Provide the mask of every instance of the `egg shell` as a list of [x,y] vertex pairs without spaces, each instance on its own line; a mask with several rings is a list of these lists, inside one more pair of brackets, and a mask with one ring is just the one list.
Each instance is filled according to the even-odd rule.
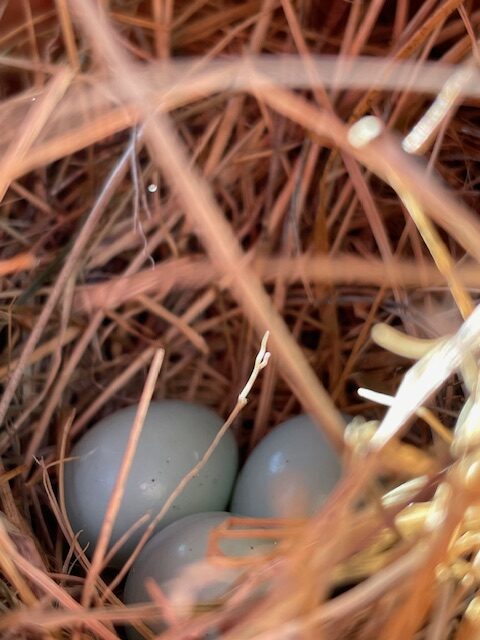
[[[190,515],[173,523],[155,535],[146,545],[135,562],[127,578],[124,594],[125,603],[130,604],[150,601],[145,585],[146,578],[152,578],[169,596],[173,582],[187,566],[205,558],[210,533],[233,514],[223,512],[211,512]],[[222,538],[219,545],[222,552],[232,556],[244,556],[253,554],[268,553],[276,545],[272,540],[262,538],[256,539],[248,538],[226,539]],[[225,569],[218,567],[218,579],[201,588],[198,593],[198,602],[207,602],[223,596],[243,569]],[[128,629],[129,638],[135,639],[139,637],[133,629]],[[161,623],[155,623],[151,626],[159,633],[163,628]]]
[[[182,401],[166,400],[151,403],[143,427],[113,530],[111,545],[147,512],[154,517],[185,474],[193,468],[206,452],[222,424],[221,418],[208,408]],[[91,553],[99,534],[108,502],[112,492],[138,406],[131,406],[107,417],[85,433],[73,448],[71,455],[74,459],[65,464],[65,497],[67,510],[74,532],[82,531],[79,538],[80,545],[90,544],[87,553]],[[190,482],[175,501],[159,524],[159,529],[186,515],[199,512],[224,509],[228,503],[238,466],[237,446],[231,433],[227,432],[222,438],[206,465]],[[116,556],[112,564],[117,567],[130,555],[147,525],[144,525],[134,533]]]
[[310,516],[320,508],[341,477],[342,470],[339,458],[326,439],[308,415],[300,415],[284,422],[273,429],[263,438],[250,455],[240,473],[234,490],[231,507],[232,511],[241,515],[261,518],[268,517],[301,517]]

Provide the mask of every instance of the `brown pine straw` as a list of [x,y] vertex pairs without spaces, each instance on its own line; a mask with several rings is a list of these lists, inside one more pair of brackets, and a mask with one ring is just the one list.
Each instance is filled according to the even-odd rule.
[[[210,62],[202,58],[164,63],[159,67],[157,62],[138,69],[137,73],[151,94],[157,108],[167,111],[187,105],[207,95],[221,91],[245,90],[271,83],[292,88],[305,88],[310,86],[313,78],[324,85],[362,89],[371,85],[371,77],[375,77],[379,88],[388,90],[409,88],[412,74],[419,78],[414,87],[415,91],[433,94],[439,91],[452,76],[468,72],[468,82],[460,85],[457,98],[472,97],[473,104],[478,104],[478,70],[472,69],[471,63],[457,66],[440,63],[398,63],[394,67],[382,61],[359,58],[345,66],[335,58],[309,59],[308,64],[297,57],[283,56],[278,60],[267,57],[247,56],[239,61],[223,62]],[[127,96],[116,96],[115,83],[103,76],[94,75],[88,82],[82,77],[73,84],[61,107],[53,114],[43,138],[35,144],[28,154],[17,157],[9,169],[14,177],[83,148],[138,123],[141,117],[138,108]],[[4,103],[0,116],[6,121],[18,119],[18,111],[27,113],[33,98],[38,99],[41,94],[37,92]],[[7,66],[28,66],[20,60],[0,59]],[[180,75],[190,79],[185,85],[179,85],[176,79]],[[56,75],[63,73],[61,69],[45,68],[50,73]],[[87,103],[88,110],[79,110],[81,102]],[[367,105],[357,114],[358,118],[367,111]],[[118,102],[127,104],[118,109]]]
[[[243,255],[230,229],[212,198],[205,183],[192,171],[188,171],[188,161],[186,153],[182,153],[181,143],[167,123],[158,118],[146,120],[145,132],[150,144],[150,152],[160,167],[174,186],[202,236],[213,262],[232,278],[232,286],[241,302],[250,310],[250,319],[260,331],[270,330],[274,346],[283,345],[279,355],[292,385],[296,390],[301,401],[319,423],[323,423],[330,440],[341,452],[342,446],[341,421],[323,388],[307,365],[300,350],[279,317],[273,311],[261,286],[247,267],[243,266]],[[134,81],[126,59],[112,37],[106,22],[102,22],[102,15],[96,15],[88,3],[80,3],[76,10],[95,47],[98,35],[97,27],[102,26],[102,45],[98,51],[106,63],[121,74],[128,70],[128,74],[120,85],[120,91],[132,99],[136,94],[143,116],[147,119],[152,106],[148,104],[144,86]]]
[[123,493],[128,479],[128,475],[135,455],[136,447],[141,436],[144,421],[148,410],[155,386],[164,358],[164,350],[158,350],[154,355],[143,393],[141,397],[126,447],[126,451],[118,473],[99,536],[98,542],[93,553],[91,566],[86,579],[82,596],[82,605],[87,608],[90,603],[92,590],[97,576],[100,572],[105,554],[109,544],[116,517],[120,509]]
[[30,253],[21,253],[11,258],[0,261],[0,276],[4,276],[24,270],[29,270],[35,268],[37,261],[34,255]]
[[[445,279],[433,265],[425,264],[421,272],[411,262],[392,259],[386,272],[383,261],[373,258],[364,259],[349,255],[335,257],[301,255],[296,257],[258,258],[252,260],[251,267],[263,282],[270,283],[280,277],[289,283],[301,282],[302,278],[307,278],[309,282],[361,285],[381,285],[414,289],[422,286],[439,287],[445,283]],[[76,310],[92,312],[98,309],[115,309],[127,300],[136,298],[163,289],[201,289],[214,279],[220,277],[222,273],[215,269],[207,259],[182,258],[168,261],[161,265],[139,272],[133,276],[113,278],[108,282],[78,287],[74,303]],[[476,289],[480,281],[480,268],[475,264],[467,264],[455,268],[456,275],[462,284],[470,289]],[[220,283],[221,288],[228,286],[228,279],[224,278]]]
[[[0,26],[2,214],[0,218],[1,330],[0,474],[0,635],[15,638],[119,638],[117,623],[130,622],[143,637],[152,637],[147,625],[160,618],[168,623],[162,638],[200,637],[214,627],[226,638],[466,639],[479,637],[478,375],[480,226],[478,219],[478,7],[459,0],[391,3],[330,0],[315,7],[301,0],[230,2],[138,0],[29,0],[7,3]],[[142,419],[136,421],[99,546],[90,561],[69,526],[62,486],[71,443],[100,417],[141,398],[144,411],[151,396],[192,399],[218,410],[246,453],[273,425],[307,408],[344,456],[345,476],[319,514],[299,521],[232,519],[211,536],[212,560],[189,567],[167,599],[160,585],[146,585],[152,602],[128,607],[122,605],[122,580],[156,523],[119,574],[103,570],[114,551],[107,542]],[[278,540],[271,555],[246,559],[218,556],[219,539],[253,535]],[[219,601],[199,606],[194,594],[220,570],[243,568],[235,587]],[[272,358],[261,376],[265,344],[240,400],[264,331],[269,329]],[[337,410],[366,416],[345,427]],[[176,488],[179,492],[199,469],[192,469]]]

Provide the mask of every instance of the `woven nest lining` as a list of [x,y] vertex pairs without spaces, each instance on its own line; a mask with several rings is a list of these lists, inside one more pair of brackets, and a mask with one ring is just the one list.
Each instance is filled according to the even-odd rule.
[[[259,571],[274,585],[264,598],[247,599],[260,568],[247,565],[243,592],[206,611],[180,611],[164,637],[181,638],[219,624],[227,638],[475,638],[478,613],[477,345],[480,325],[475,307],[480,271],[477,173],[478,83],[476,31],[480,14],[474,2],[372,3],[244,2],[30,2],[7,3],[0,26],[2,97],[0,261],[2,307],[0,526],[0,631],[7,637],[115,637],[123,631],[112,623],[134,621],[142,625],[166,606],[160,601],[127,609],[121,603],[122,585],[107,589],[113,577],[85,559],[69,533],[61,502],[62,462],[76,439],[99,418],[138,400],[146,389],[155,398],[193,399],[229,417],[244,456],[273,425],[303,410],[310,412],[345,459],[345,478],[322,512],[304,521],[269,523],[283,543]],[[271,358],[248,392],[248,404],[238,405],[266,330]],[[344,430],[340,412],[362,417]],[[353,509],[362,495],[364,509]]]

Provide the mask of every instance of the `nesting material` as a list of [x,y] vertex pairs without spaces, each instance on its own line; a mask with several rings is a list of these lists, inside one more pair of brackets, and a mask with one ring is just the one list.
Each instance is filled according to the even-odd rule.
[[[0,636],[19,640],[87,637],[115,640],[127,625],[148,639],[153,621],[163,620],[165,638],[201,637],[213,628],[230,640],[286,638],[465,640],[479,636],[479,548],[478,373],[480,260],[477,33],[480,19],[474,3],[419,1],[390,3],[273,1],[44,0],[8,1],[0,22],[0,150],[1,397],[0,413]],[[125,577],[155,526],[136,520],[146,539],[113,570],[108,568],[140,421],[117,456],[118,472],[94,553],[68,514],[70,473],[77,448],[98,421],[139,402],[144,410],[167,398],[215,410],[224,423],[192,470],[184,469],[175,491],[181,492],[207,464],[225,437],[237,440],[242,464],[275,426],[307,411],[342,464],[342,476],[318,511],[252,521],[245,517],[214,528],[208,544],[209,561],[235,573],[234,588],[200,607],[180,575],[176,597],[149,583],[147,602],[124,605]],[[222,540],[241,538],[253,526],[256,535],[276,545],[266,557],[247,558],[222,553]],[[188,569],[200,590],[204,565]],[[341,413],[356,417],[346,429]]]

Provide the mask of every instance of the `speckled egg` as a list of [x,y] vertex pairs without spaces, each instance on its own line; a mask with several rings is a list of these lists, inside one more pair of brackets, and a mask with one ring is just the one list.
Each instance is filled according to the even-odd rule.
[[[212,530],[232,515],[225,512],[211,512],[191,515],[175,522],[156,534],[147,544],[135,562],[127,578],[124,595],[125,604],[144,602],[150,601],[144,582],[150,578],[160,585],[166,594],[170,594],[174,579],[189,565],[205,558],[209,536]],[[240,556],[266,554],[272,550],[275,543],[269,539],[259,538],[243,538],[239,539],[221,539],[220,550],[227,555]],[[205,603],[220,597],[231,587],[241,570],[235,569],[226,571],[219,567],[216,579],[200,589],[197,594],[199,602]],[[149,625],[159,633],[163,628],[161,622],[154,622]],[[139,637],[132,628],[127,631],[130,638],[135,639]],[[213,632],[212,637],[217,636]]]
[[[166,400],[151,403],[144,424],[112,535],[111,545],[145,514],[156,515],[184,475],[192,469],[204,455],[222,424],[222,419],[207,407],[181,401]],[[74,532],[81,532],[79,540],[82,545],[89,545],[87,552],[91,552],[99,534],[106,508],[114,486],[129,435],[138,406],[130,406],[105,418],[84,434],[74,447],[65,466],[65,491],[66,507]],[[231,433],[227,432],[205,466],[191,481],[172,505],[160,523],[159,529],[191,513],[224,509],[229,500],[238,465],[237,445]],[[119,565],[129,556],[147,525],[135,531],[114,559],[113,565]]]

